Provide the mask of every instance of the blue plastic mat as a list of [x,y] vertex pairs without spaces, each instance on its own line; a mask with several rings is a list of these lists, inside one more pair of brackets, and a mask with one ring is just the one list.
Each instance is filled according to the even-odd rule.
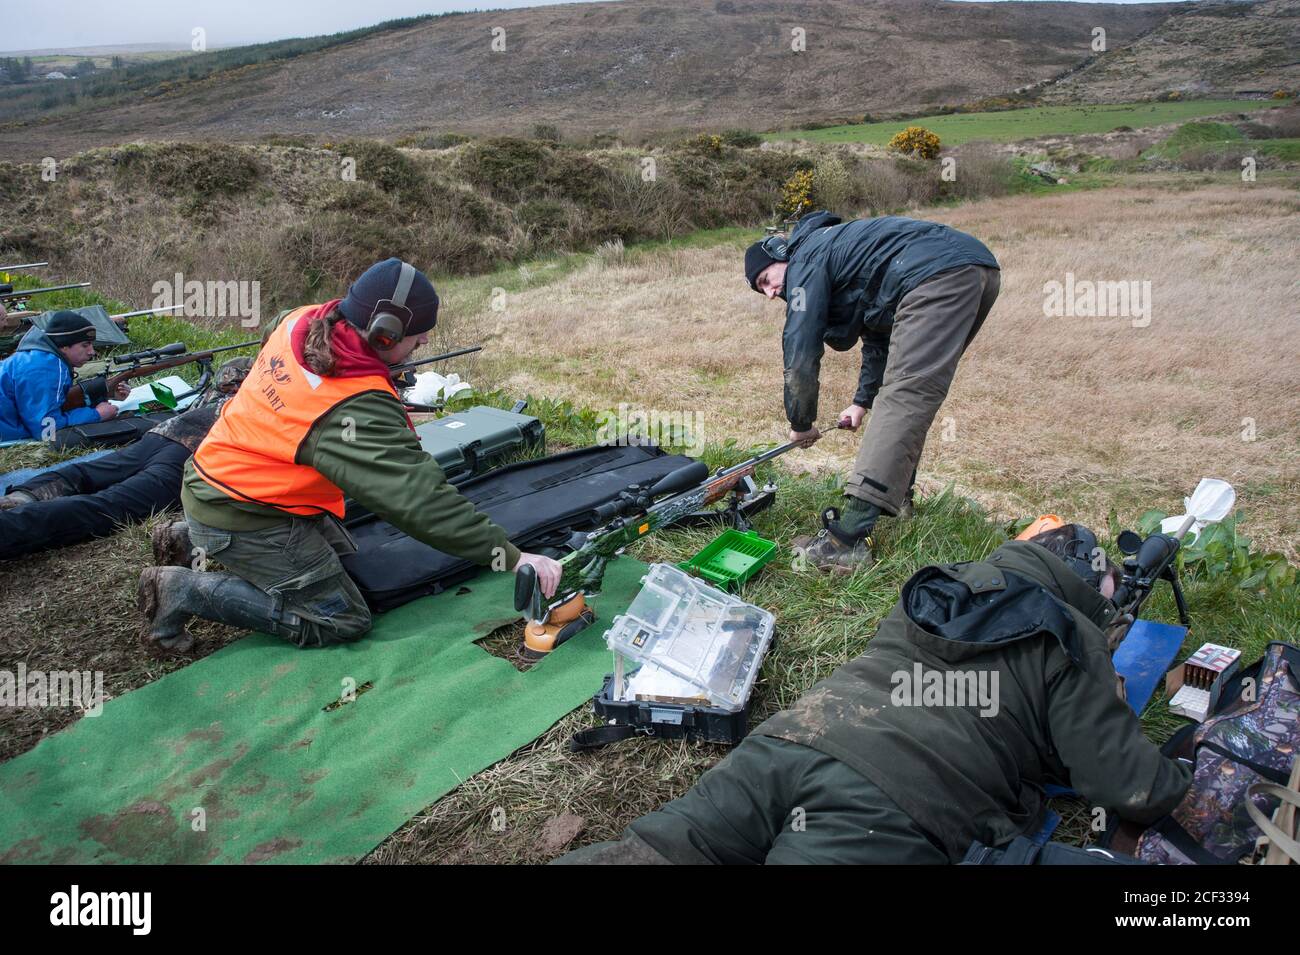
[[1132,625],[1113,657],[1115,668],[1125,679],[1126,698],[1136,714],[1141,714],[1178,654],[1188,634],[1188,628],[1139,619]]
[[109,453],[114,449],[101,449],[52,465],[40,468],[27,468],[19,469],[0,475],[0,491],[7,493],[9,489],[27,482],[39,475],[53,470],[67,464],[93,460]]

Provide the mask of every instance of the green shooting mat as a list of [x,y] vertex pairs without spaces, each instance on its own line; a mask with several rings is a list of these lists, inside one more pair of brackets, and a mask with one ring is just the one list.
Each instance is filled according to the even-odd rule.
[[485,573],[462,587],[421,599],[378,617],[372,633],[356,643],[320,649],[299,649],[265,634],[252,634],[199,661],[105,704],[99,717],[87,716],[0,767],[0,862],[64,863],[353,862],[401,825],[468,778],[533,740],[595,693],[612,663],[602,635],[613,616],[624,611],[638,591],[645,564],[624,557],[609,564],[602,594],[591,602],[600,621],[523,673],[473,643],[513,620],[514,574]]

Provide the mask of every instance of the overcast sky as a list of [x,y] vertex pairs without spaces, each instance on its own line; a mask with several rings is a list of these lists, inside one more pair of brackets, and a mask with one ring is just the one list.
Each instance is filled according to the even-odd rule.
[[[147,43],[164,43],[188,48],[194,27],[204,27],[209,48],[332,33],[401,17],[470,9],[491,9],[548,5],[544,0],[299,0],[198,0],[194,3],[159,0],[3,0],[4,16],[0,30],[0,52]],[[1143,0],[1115,0],[1119,2],[1139,2]]]

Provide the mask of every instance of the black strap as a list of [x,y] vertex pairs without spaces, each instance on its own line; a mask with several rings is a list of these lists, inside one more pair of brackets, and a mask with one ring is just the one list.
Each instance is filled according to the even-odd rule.
[[1246,767],[1267,780],[1284,786],[1288,784],[1289,772],[1261,765],[1211,741],[1202,741],[1198,748],[1205,748],[1222,756],[1232,762],[1237,763]]
[[1233,865],[1253,849],[1253,841],[1235,848],[1227,858],[1220,857],[1208,851],[1179,823],[1170,815],[1163,818],[1151,827],[1193,863],[1199,865]]
[[1190,758],[1192,748],[1187,745],[1189,740],[1200,726],[1194,722],[1182,727],[1173,734],[1160,749],[1161,754],[1169,758],[1175,758],[1186,755]]
[[602,726],[594,727],[575,733],[570,742],[570,752],[581,752],[596,749],[612,743],[632,738],[640,732],[645,732],[627,724],[610,724]]

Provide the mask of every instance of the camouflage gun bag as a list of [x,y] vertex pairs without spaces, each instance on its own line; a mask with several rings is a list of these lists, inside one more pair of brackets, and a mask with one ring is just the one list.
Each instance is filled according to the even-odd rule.
[[1270,819],[1284,800],[1300,740],[1300,647],[1275,641],[1269,645],[1262,660],[1235,675],[1221,693],[1218,711],[1201,724],[1184,728],[1163,747],[1164,755],[1189,759],[1194,763],[1194,777],[1185,798],[1170,814],[1144,831],[1138,839],[1136,857],[1159,864],[1232,864],[1248,860],[1264,830],[1269,830],[1274,847],[1281,847]]

